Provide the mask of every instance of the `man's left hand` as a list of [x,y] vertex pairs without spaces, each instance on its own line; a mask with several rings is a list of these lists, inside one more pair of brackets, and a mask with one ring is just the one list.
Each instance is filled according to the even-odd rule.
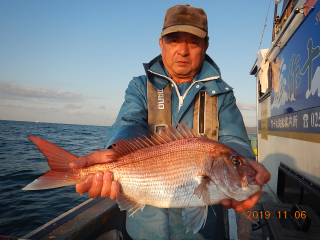
[[[255,206],[255,205],[260,197],[262,192],[261,188],[258,192],[252,195],[247,199],[243,201],[239,202],[234,199],[223,199],[221,202],[222,206],[227,209],[233,208],[236,211],[240,213],[244,212],[246,209],[250,209]],[[256,182],[261,186],[268,182],[270,180],[271,176],[269,172],[267,170],[263,165],[252,160],[248,160],[252,167],[257,171],[256,178]]]

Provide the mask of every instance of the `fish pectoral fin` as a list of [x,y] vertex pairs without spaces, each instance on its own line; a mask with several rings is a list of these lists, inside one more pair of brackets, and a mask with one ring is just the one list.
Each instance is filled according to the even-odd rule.
[[209,191],[207,185],[210,184],[211,179],[210,178],[210,177],[204,174],[201,173],[197,175],[196,178],[198,180],[199,184],[197,188],[195,189],[194,194],[200,198],[202,196],[204,204],[209,205],[210,205],[210,196]]
[[122,192],[117,191],[116,194],[116,200],[121,211],[125,210],[130,211],[132,211],[132,214],[129,216],[134,216],[132,215],[140,209],[143,210],[145,206],[145,204],[142,204],[138,202],[134,199],[121,193]]
[[193,207],[185,208],[182,213],[182,218],[183,222],[186,227],[186,232],[187,232],[191,229],[193,229],[193,232],[196,233],[202,228],[200,227],[204,227],[206,222],[207,217],[208,207],[206,204],[205,206]]

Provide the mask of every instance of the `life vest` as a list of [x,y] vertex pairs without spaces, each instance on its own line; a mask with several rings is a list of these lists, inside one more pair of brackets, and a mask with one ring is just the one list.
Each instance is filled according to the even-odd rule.
[[[195,134],[199,137],[205,137],[213,140],[218,141],[219,120],[218,119],[218,99],[216,95],[211,97],[205,90],[200,90],[197,94],[195,98],[193,118],[193,130]],[[164,89],[160,90],[156,89],[147,79],[147,88],[148,110],[148,130],[150,134],[155,133],[153,132],[161,133],[161,130],[169,126],[172,124],[171,103],[171,87],[169,82]]]

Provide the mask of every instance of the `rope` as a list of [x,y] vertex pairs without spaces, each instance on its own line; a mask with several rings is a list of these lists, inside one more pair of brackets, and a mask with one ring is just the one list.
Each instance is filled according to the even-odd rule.
[[261,46],[264,33],[265,29],[267,25],[266,26],[269,11],[271,2],[271,0],[270,0],[268,9],[266,18],[264,27],[261,39],[259,47],[259,52],[261,47]]

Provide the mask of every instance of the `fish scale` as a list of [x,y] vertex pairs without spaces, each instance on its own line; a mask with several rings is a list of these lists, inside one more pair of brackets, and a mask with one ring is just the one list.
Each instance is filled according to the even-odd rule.
[[[123,193],[131,197],[140,203],[151,205],[162,208],[176,208],[187,207],[188,205],[197,206],[204,206],[203,200],[198,197],[193,195],[194,190],[199,184],[195,178],[197,174],[203,172],[203,167],[210,156],[210,152],[212,151],[211,140],[203,138],[190,138],[138,150],[119,159],[119,161],[108,164],[99,164],[91,169],[89,168],[85,175],[89,172],[95,173],[99,168],[99,172],[109,170],[113,172],[115,180],[118,180],[122,188]],[[210,204],[217,204],[222,195],[226,196],[219,191],[216,186],[212,183],[210,189],[214,192],[210,197]]]

